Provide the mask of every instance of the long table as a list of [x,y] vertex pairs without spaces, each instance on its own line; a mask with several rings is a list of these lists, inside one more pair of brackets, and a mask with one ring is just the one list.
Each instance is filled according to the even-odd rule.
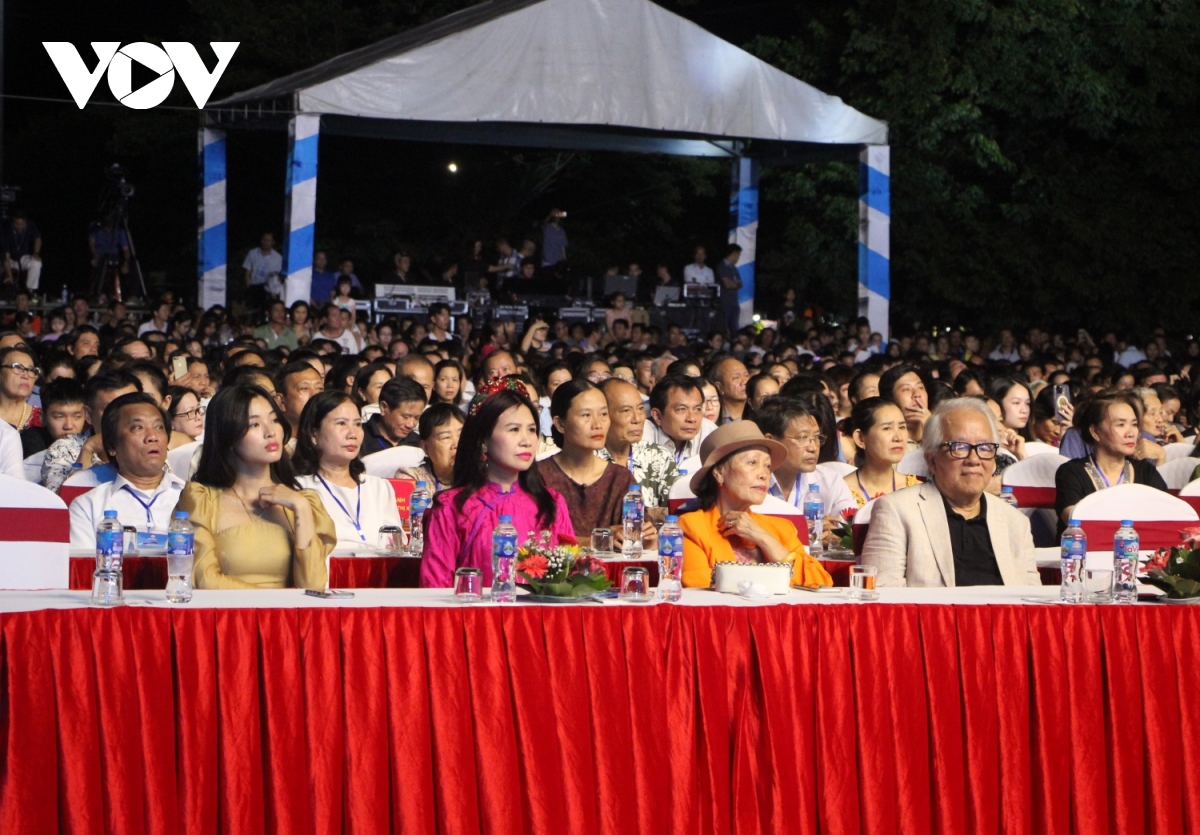
[[879,604],[851,603],[842,595],[800,592],[760,602],[689,589],[680,604],[456,605],[443,590],[359,590],[351,601],[321,601],[295,591],[197,592],[191,604],[171,607],[158,592],[130,592],[131,605],[112,610],[88,608],[85,592],[0,592],[0,740],[0,832],[459,833],[805,833],[1182,833],[1199,831],[1200,713],[1190,707],[1200,687],[1195,645],[1200,609],[1189,605],[1072,606],[1025,603],[1024,597],[1052,598],[1056,589],[883,590]]

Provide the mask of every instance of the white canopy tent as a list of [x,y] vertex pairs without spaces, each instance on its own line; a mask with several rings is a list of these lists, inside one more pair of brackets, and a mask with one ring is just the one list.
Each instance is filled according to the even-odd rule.
[[[206,193],[201,237],[202,289],[224,292],[224,127],[287,125],[291,136],[288,191],[289,232],[284,257],[290,295],[309,284],[315,210],[318,132],[449,142],[665,153],[736,158],[732,239],[743,245],[743,302],[753,303],[754,232],[757,225],[757,165],[744,163],[769,155],[799,160],[864,157],[869,145],[886,173],[887,125],[777,69],[648,0],[492,0],[210,105],[201,143]],[[864,233],[865,242],[886,232],[886,214],[871,208],[875,229]]]

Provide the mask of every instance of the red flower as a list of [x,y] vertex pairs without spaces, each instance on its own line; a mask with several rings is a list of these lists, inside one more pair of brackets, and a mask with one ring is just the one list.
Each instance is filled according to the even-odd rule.
[[1168,563],[1172,555],[1172,549],[1162,548],[1156,550],[1145,567],[1147,571],[1153,568],[1157,568],[1165,572]]
[[544,556],[538,555],[533,555],[519,562],[516,566],[517,571],[532,578],[539,579],[545,576],[548,570],[548,561]]
[[559,533],[557,537],[559,545],[564,545],[573,546],[578,544],[576,538],[571,535],[563,533]]
[[851,522],[856,514],[858,509],[857,507],[852,507],[850,508],[845,508],[841,513],[844,520],[848,522]]

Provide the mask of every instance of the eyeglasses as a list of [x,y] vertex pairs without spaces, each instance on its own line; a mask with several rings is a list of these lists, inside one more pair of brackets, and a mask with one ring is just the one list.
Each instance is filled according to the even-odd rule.
[[705,405],[709,405],[720,404],[721,401],[719,396],[715,397],[707,398],[703,401]]
[[784,438],[795,443],[801,447],[805,447],[814,444],[818,446],[823,446],[827,438],[825,435],[819,434],[804,434],[806,435],[794,436],[783,435]]
[[1000,445],[993,442],[978,443],[974,445],[959,441],[954,441],[941,444],[941,448],[947,450],[952,459],[967,459],[973,449],[981,460],[991,460],[995,458]]
[[193,409],[185,412],[180,412],[176,414],[176,417],[184,417],[190,420],[202,417],[206,414],[206,406],[200,405]]
[[42,370],[36,367],[27,367],[19,363],[11,363],[0,367],[11,370],[18,375],[37,377],[41,376]]

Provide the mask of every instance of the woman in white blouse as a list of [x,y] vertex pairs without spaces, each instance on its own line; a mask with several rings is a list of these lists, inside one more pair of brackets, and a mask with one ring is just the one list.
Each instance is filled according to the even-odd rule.
[[358,455],[364,436],[361,413],[357,402],[345,392],[327,390],[312,397],[305,406],[299,420],[297,444],[293,462],[301,486],[316,492],[336,526],[337,542],[335,553],[371,554],[375,552],[380,527],[385,525],[400,526],[401,522],[392,486],[384,479],[364,474],[364,466]]

